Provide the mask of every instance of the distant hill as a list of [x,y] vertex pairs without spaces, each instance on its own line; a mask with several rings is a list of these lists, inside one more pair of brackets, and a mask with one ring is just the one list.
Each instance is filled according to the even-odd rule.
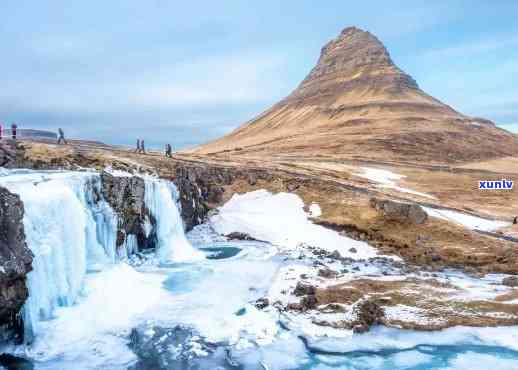
[[[466,116],[422,91],[414,79],[395,65],[383,44],[372,34],[354,27],[343,29],[339,36],[324,46],[317,64],[308,75],[292,93],[269,109],[224,137],[193,149],[195,153],[205,154],[235,151],[242,155],[268,155],[329,156],[341,158],[356,158],[389,159],[412,161],[449,162],[488,159],[518,154],[518,136],[496,127],[491,121]],[[449,81],[443,81],[446,89]]]

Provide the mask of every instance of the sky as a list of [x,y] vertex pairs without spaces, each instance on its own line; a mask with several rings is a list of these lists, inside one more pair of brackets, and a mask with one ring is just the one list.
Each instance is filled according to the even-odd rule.
[[219,137],[252,118],[291,92],[316,63],[322,46],[348,26],[356,26],[374,33],[386,46],[396,64],[416,79],[423,90],[468,115],[488,118],[518,133],[518,0],[472,1],[367,1],[328,0],[324,1],[290,0],[233,1],[101,0],[78,1],[56,0],[0,0],[0,123],[16,122],[20,128],[64,129],[67,136],[102,141],[107,143],[132,145],[137,137],[145,138],[148,146],[158,146],[170,141],[174,148],[188,147]]

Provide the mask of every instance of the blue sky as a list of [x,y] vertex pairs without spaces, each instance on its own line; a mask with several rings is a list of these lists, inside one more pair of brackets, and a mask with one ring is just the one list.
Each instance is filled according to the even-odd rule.
[[294,89],[316,62],[321,47],[344,28],[353,25],[373,32],[384,42],[396,63],[415,78],[425,91],[467,114],[489,118],[507,128],[518,127],[518,0],[481,1],[323,1],[192,1],[186,2],[159,0],[68,1],[64,0],[1,0],[0,8],[0,122],[18,122],[20,127],[55,129],[62,126],[68,135],[120,144],[132,144],[136,137],[145,137],[149,145],[170,142],[176,147],[189,146],[223,135],[268,107]]

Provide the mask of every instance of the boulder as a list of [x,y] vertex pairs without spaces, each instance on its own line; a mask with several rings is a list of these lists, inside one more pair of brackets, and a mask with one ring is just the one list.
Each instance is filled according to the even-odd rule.
[[327,278],[335,278],[338,276],[338,272],[335,271],[328,268],[321,268],[323,269],[319,269],[318,274],[320,277]]
[[422,224],[426,222],[428,218],[427,213],[418,204],[410,203],[404,203],[391,200],[381,200],[377,198],[370,198],[370,206],[375,209],[382,218],[391,221],[395,221],[403,223]]
[[298,282],[294,291],[295,296],[314,295],[316,294],[316,289],[314,286],[307,284],[303,284],[302,282]]
[[365,300],[357,305],[354,310],[354,311],[357,316],[356,322],[353,326],[353,331],[356,333],[363,333],[369,330],[372,325],[381,324],[383,319],[385,315],[383,308],[379,304],[373,300]]
[[513,287],[518,287],[518,276],[511,276],[507,277],[502,280],[502,284],[506,286]]

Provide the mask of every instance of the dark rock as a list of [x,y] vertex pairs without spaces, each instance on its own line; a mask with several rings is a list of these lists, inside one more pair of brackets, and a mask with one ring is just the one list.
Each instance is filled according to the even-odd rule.
[[320,310],[321,312],[326,313],[342,313],[346,312],[345,308],[342,305],[334,303],[329,303],[331,304],[328,304]]
[[357,324],[353,328],[354,333],[362,333],[369,330],[369,328],[373,325],[381,324],[383,319],[385,315],[383,308],[379,304],[373,300],[365,300],[357,305],[354,310],[354,311],[357,316]]
[[299,303],[289,303],[286,307],[287,310],[292,311],[302,311],[303,309],[302,305]]
[[381,200],[377,198],[371,198],[370,201],[371,206],[384,218],[387,220],[396,221],[404,223],[421,224],[427,221],[428,217],[427,213],[417,204],[402,203],[400,202],[389,200]]
[[353,253],[357,253],[357,249],[353,247],[349,249],[349,252]]
[[289,192],[293,192],[299,188],[300,186],[300,185],[296,183],[291,182],[289,183],[288,183],[286,187]]
[[328,257],[330,258],[339,260],[343,258],[342,257],[338,250],[336,250],[330,254],[329,255]]
[[146,235],[144,226],[147,219],[154,226],[156,222],[147,209],[145,205],[145,183],[143,178],[135,176],[121,177],[112,175],[106,171],[102,171],[101,176],[102,189],[101,189],[103,197],[118,215],[118,227],[116,243],[117,247],[122,246],[129,235],[134,235],[137,239],[139,250],[153,248],[155,245],[155,234]]
[[270,304],[269,299],[265,297],[258,299],[255,303],[255,307],[261,310],[269,306]]
[[249,235],[250,234],[239,232],[233,232],[231,233],[226,235],[227,238],[231,240],[252,241],[254,241],[257,240]]
[[253,186],[256,185],[257,181],[257,178],[255,174],[254,173],[250,173],[248,176],[248,181],[249,185]]
[[34,369],[34,365],[28,360],[8,354],[0,354],[0,369],[15,370],[30,370]]
[[206,202],[217,204],[221,201],[224,193],[224,188],[217,184],[215,180],[216,174],[203,173],[201,169],[181,166],[176,168],[175,175],[173,181],[177,187],[180,195],[181,215],[185,225],[186,231],[190,231],[195,226],[205,221],[209,208]]
[[313,295],[317,292],[316,291],[315,287],[311,285],[303,284],[302,282],[298,282],[294,291],[294,295],[296,296]]
[[317,307],[318,302],[316,297],[314,294],[310,294],[301,298],[300,304],[303,310],[304,311],[314,309]]
[[318,274],[320,277],[329,278],[336,278],[338,275],[338,273],[328,268],[322,268],[324,269],[319,269]]
[[32,269],[32,265],[33,255],[26,244],[23,221],[24,210],[23,203],[17,195],[13,194],[4,188],[0,187],[0,326],[4,328],[0,334],[3,339],[9,339],[14,338],[22,341],[22,334],[23,336],[21,319],[19,315],[19,311],[26,300],[28,296],[28,290],[26,286],[26,276]]
[[511,277],[507,277],[502,280],[502,284],[506,286],[513,287],[518,287],[518,276],[509,276]]

